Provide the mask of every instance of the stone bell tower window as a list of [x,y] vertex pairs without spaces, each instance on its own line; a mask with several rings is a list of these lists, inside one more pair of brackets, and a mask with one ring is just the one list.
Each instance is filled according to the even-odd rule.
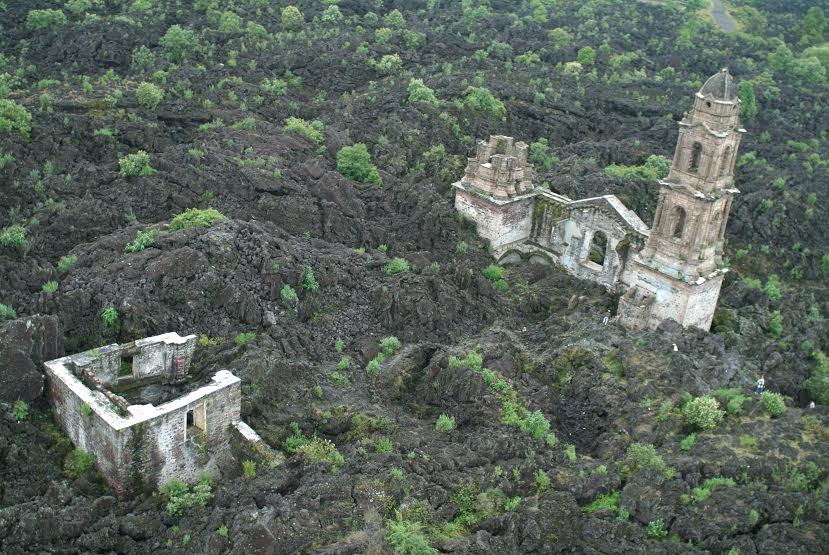
[[686,219],[686,211],[681,207],[678,206],[674,208],[672,220],[674,226],[673,229],[673,237],[678,238],[682,238],[684,231]]
[[697,173],[699,166],[700,159],[702,150],[702,146],[699,142],[695,142],[692,147],[691,157],[688,169],[690,173]]

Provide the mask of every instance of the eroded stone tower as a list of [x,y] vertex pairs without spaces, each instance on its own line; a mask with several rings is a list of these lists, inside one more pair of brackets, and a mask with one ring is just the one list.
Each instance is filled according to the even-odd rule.
[[740,105],[733,77],[725,69],[708,79],[695,97],[694,105],[679,124],[679,135],[669,176],[660,182],[660,194],[652,228],[648,240],[636,260],[632,285],[620,300],[619,311],[621,323],[630,328],[655,327],[664,319],[672,318],[685,326],[694,326],[709,330],[713,318],[725,269],[721,268],[725,228],[734,193],[740,192],[733,185],[734,166],[742,132],[739,121]]

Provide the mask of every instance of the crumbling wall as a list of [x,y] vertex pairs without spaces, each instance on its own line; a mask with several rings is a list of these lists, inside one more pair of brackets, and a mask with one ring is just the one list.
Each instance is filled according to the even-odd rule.
[[100,393],[89,390],[71,371],[71,367],[51,363],[64,360],[71,365],[68,358],[47,363],[49,397],[52,403],[54,419],[76,447],[95,455],[97,467],[106,480],[111,484],[118,494],[124,494],[128,488],[128,482],[131,454],[127,446],[131,438],[131,431],[127,429],[118,429],[112,425],[121,418],[110,408],[109,401]]
[[[240,421],[241,393],[241,382],[228,371],[219,371],[212,382],[182,397],[153,408],[154,416],[146,421],[139,458],[136,463],[146,483],[156,488],[174,478],[185,481],[194,481],[200,473],[211,468],[222,457],[228,454],[229,446],[229,429]],[[187,428],[187,412],[204,410],[204,431],[194,426]],[[142,407],[134,407],[135,415],[143,415]]]
[[534,198],[532,197],[501,204],[490,202],[478,195],[461,189],[456,189],[455,204],[457,210],[466,218],[476,223],[479,236],[490,241],[493,251],[497,256],[504,251],[506,247],[517,242],[524,241],[529,238],[532,225],[532,211]]
[[708,330],[713,318],[723,278],[721,274],[714,274],[700,283],[687,283],[679,279],[671,277],[644,264],[637,264],[636,275],[636,283],[632,292],[628,292],[620,301],[619,311],[624,325],[633,329],[656,328],[663,320],[671,318],[684,326],[693,326]]
[[136,340],[134,344],[135,350],[133,357],[133,377],[137,379],[160,376],[172,381],[183,378],[187,375],[195,348],[197,339],[195,335],[186,336],[182,338],[175,333],[170,333],[150,338]]

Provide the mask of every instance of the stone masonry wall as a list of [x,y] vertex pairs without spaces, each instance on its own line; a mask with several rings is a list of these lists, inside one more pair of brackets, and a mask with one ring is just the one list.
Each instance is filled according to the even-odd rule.
[[[116,419],[117,415],[108,408],[109,403],[102,395],[87,388],[68,371],[59,377],[49,371],[48,387],[55,420],[76,447],[95,455],[97,468],[118,494],[124,494],[128,488],[129,468],[132,461],[128,447],[132,433],[129,429],[115,429],[101,416],[101,412],[108,412]],[[83,409],[84,405],[88,405],[93,410]]]
[[[223,456],[229,447],[229,428],[240,420],[241,390],[240,381],[228,371],[222,371],[217,374],[218,379],[192,393],[155,408],[161,414],[145,422],[141,434],[139,455],[136,461],[137,472],[148,486],[157,488],[173,478],[185,481],[195,481],[200,473],[215,465],[216,459]],[[187,412],[204,408],[206,424],[203,436],[194,428],[187,430]]]
[[496,255],[502,252],[508,245],[525,240],[529,237],[532,225],[532,210],[534,201],[532,197],[511,202],[501,205],[490,202],[474,194],[464,190],[457,189],[455,199],[456,209],[466,218],[476,223],[479,236],[489,240]]
[[173,380],[185,376],[189,367],[196,345],[197,338],[194,334],[183,338],[173,333],[135,341],[136,352],[133,358],[133,375],[135,379],[161,375]]

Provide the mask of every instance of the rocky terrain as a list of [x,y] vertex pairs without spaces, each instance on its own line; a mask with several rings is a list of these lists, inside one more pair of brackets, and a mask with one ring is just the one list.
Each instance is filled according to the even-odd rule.
[[[811,1],[736,0],[726,3],[740,29],[728,35],[712,25],[704,2],[345,0],[270,2],[256,0],[4,2],[0,8],[0,553],[54,553],[820,553],[829,541],[829,289],[829,160],[826,19]],[[729,272],[711,333],[665,323],[653,332],[632,333],[600,319],[617,297],[554,268],[526,263],[508,267],[498,288],[482,272],[492,261],[486,246],[454,212],[452,190],[477,139],[499,132],[529,142],[540,183],[575,198],[613,192],[650,223],[659,187],[651,177],[604,169],[609,165],[637,167],[653,154],[671,158],[679,121],[703,79],[725,64],[742,84],[744,138],[736,178],[739,190],[727,229]],[[41,363],[56,356],[170,331],[201,336],[194,363],[200,371],[230,369],[243,380],[243,418],[286,458],[278,467],[247,453],[223,469],[204,505],[171,515],[165,492],[146,491],[118,500],[92,468],[74,469],[71,445],[54,424],[43,390]],[[377,179],[343,164],[342,148],[364,143]],[[192,208],[220,212],[212,225],[180,228],[175,217]],[[315,438],[332,441],[342,460],[314,457],[296,447]],[[717,399],[712,421],[695,418],[696,398]],[[751,393],[759,373],[783,399]],[[394,335],[400,348],[384,349],[379,342]]]

